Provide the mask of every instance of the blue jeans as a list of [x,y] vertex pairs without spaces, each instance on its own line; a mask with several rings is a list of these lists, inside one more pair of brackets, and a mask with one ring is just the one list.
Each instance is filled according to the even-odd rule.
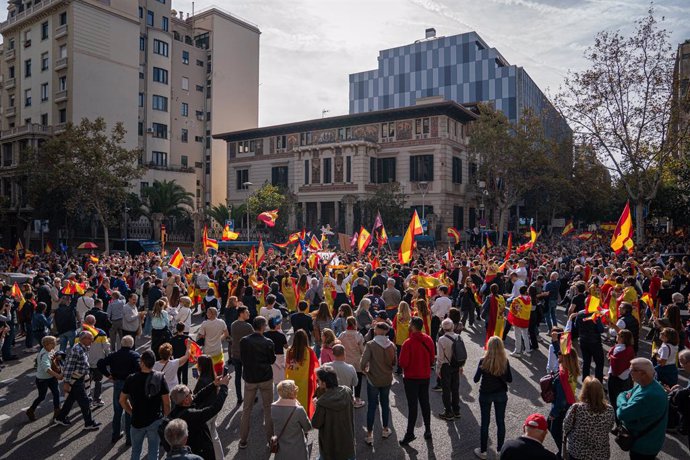
[[147,312],[143,328],[143,335],[150,336],[152,332],[152,317],[150,312]]
[[114,413],[112,425],[112,434],[113,438],[119,436],[121,432],[122,415],[125,414],[125,433],[127,441],[131,441],[130,431],[131,425],[131,416],[125,412],[119,402],[119,398],[125,383],[123,380],[114,380],[113,389],[113,405]]
[[497,439],[496,450],[500,453],[505,437],[505,414],[507,403],[507,393],[503,392],[489,393],[480,393],[479,399],[481,415],[480,438],[481,451],[486,453],[488,444],[489,428],[491,408],[492,403],[494,406],[497,429]]
[[58,336],[60,343],[60,351],[66,352],[68,345],[71,349],[71,347],[74,343],[76,336],[75,331],[71,330],[63,333]]
[[552,327],[557,326],[556,313],[557,300],[547,300],[545,307],[544,316],[545,321],[549,332],[551,331]]
[[10,328],[5,337],[4,342],[2,346],[2,358],[7,360],[13,355],[12,348],[14,344],[15,335],[15,326],[12,324],[9,325]]
[[162,420],[163,419],[159,419],[145,427],[141,428],[130,427],[132,445],[131,458],[133,460],[140,460],[143,446],[144,439],[147,438],[148,450],[148,460],[158,460],[160,441],[158,433],[158,428]]
[[387,428],[389,424],[390,410],[389,400],[390,386],[380,387],[376,387],[367,381],[367,395],[368,399],[367,414],[367,429],[369,432],[373,431],[374,420],[376,415],[376,411],[380,399],[382,423],[383,428]]

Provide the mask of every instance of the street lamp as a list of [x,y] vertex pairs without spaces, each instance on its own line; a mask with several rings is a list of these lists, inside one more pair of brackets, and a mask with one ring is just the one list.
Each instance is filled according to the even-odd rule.
[[127,252],[128,225],[128,213],[131,209],[125,205],[124,210],[124,249],[125,255],[126,257],[128,250]]
[[[418,188],[420,191],[422,195],[422,221],[426,220],[425,219],[425,196],[428,191],[428,189],[429,185],[427,181],[421,181],[417,183]],[[424,227],[424,225],[422,222],[422,227]]]
[[242,184],[243,186],[247,191],[246,207],[247,209],[247,241],[249,241],[250,226],[249,209],[249,187],[253,185],[254,184],[248,181]]

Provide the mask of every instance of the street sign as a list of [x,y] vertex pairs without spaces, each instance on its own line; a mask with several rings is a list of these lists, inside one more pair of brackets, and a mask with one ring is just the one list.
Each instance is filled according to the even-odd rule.
[[427,231],[428,221],[427,219],[421,219],[421,224],[424,232],[426,232]]
[[229,227],[231,231],[234,231],[234,219],[227,219],[225,222],[225,224]]

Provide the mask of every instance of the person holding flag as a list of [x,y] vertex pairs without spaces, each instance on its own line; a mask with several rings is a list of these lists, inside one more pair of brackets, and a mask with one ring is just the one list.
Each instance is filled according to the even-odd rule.
[[580,374],[579,362],[576,349],[572,347],[567,354],[560,353],[558,357],[559,368],[558,373],[554,376],[553,381],[554,399],[547,419],[548,429],[552,436],[557,447],[558,451],[557,457],[562,458],[561,454],[563,445],[563,424],[566,415],[571,406],[577,402],[576,397],[577,380]]
[[492,283],[489,288],[490,294],[486,298],[482,306],[482,316],[485,320],[486,324],[486,332],[485,347],[491,337],[496,336],[502,338],[505,324],[505,318],[504,314],[506,306],[505,298],[499,293],[499,288],[498,284]]

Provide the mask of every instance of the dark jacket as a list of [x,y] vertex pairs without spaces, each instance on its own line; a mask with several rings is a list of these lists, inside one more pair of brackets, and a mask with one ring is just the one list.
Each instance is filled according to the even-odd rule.
[[600,319],[593,320],[589,320],[585,311],[580,311],[577,315],[573,327],[573,332],[578,334],[580,343],[595,344],[601,344],[601,335],[605,330]]
[[512,374],[509,362],[508,362],[505,370],[502,376],[496,376],[487,372],[482,369],[483,357],[479,362],[477,368],[473,381],[478,384],[481,380],[480,389],[480,393],[488,394],[499,393],[505,393],[509,390],[507,384],[512,382]]
[[95,317],[96,320],[95,327],[104,330],[107,336],[109,334],[111,324],[106,313],[102,310],[97,308],[93,308],[87,312],[87,315],[91,315]]
[[215,400],[211,406],[199,407],[196,405],[197,400],[203,400],[211,394],[216,393],[216,386],[210,383],[195,396],[193,405],[189,407],[176,406],[168,415],[168,419],[172,420],[178,418],[186,421],[188,426],[188,437],[187,444],[191,449],[193,453],[202,457],[206,460],[214,460],[215,458],[213,443],[207,422],[209,420],[219,413],[222,408],[228,393],[228,389],[226,385],[221,385],[218,390]]
[[321,458],[325,460],[345,460],[355,457],[354,421],[353,423],[354,408],[352,390],[344,386],[328,389],[317,401],[315,411],[312,418],[312,426],[319,430],[319,446]]
[[69,305],[65,304],[61,304],[57,309],[54,314],[54,320],[56,327],[58,335],[62,334],[71,330],[76,330],[77,326],[77,321],[76,310]]
[[159,288],[156,286],[152,286],[149,291],[148,296],[148,303],[147,308],[148,306],[148,310],[153,310],[153,307],[156,301],[163,297],[163,291]]
[[255,332],[241,339],[240,344],[240,356],[243,366],[243,379],[248,383],[258,383],[272,380],[273,376],[272,365],[276,361],[274,346],[273,342],[259,333]]
[[107,378],[111,377],[115,380],[120,380],[124,381],[128,376],[140,370],[139,363],[140,355],[131,348],[122,347],[117,351],[110,354],[97,362],[98,370]]

